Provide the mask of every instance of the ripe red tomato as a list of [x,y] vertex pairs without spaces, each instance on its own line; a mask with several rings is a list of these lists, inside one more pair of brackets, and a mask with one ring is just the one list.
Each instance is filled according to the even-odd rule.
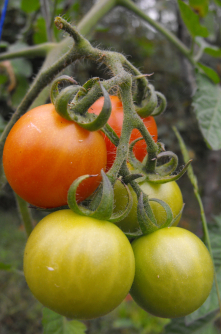
[[121,303],[128,293],[133,282],[135,270],[135,264],[133,250],[128,240],[122,231],[114,224],[89,217],[84,216],[80,216],[69,210],[61,210],[48,215],[39,222],[32,232],[27,243],[24,254],[24,274],[29,287],[37,299],[43,304],[54,311],[70,318],[85,319],[91,319],[107,314]]
[[64,119],[58,115],[54,108],[53,104],[46,104],[33,109],[22,116],[16,123],[11,130],[6,140],[3,155],[3,164],[7,180],[15,192],[21,197],[33,205],[46,208],[62,206],[67,204],[67,192],[72,182],[81,175],[97,175],[82,182],[79,186],[77,200],[82,200],[89,196],[97,187],[101,179],[100,169],[105,169],[107,156],[105,143],[102,135],[98,132],[90,132],[82,128],[74,122]]
[[[112,106],[112,110],[111,115],[107,123],[111,126],[118,136],[120,136],[123,122],[123,107],[122,103],[117,96],[110,96]],[[107,149],[107,171],[111,168],[116,156],[116,148],[108,138],[103,134],[106,143]],[[143,118],[143,121],[150,134],[156,143],[158,138],[157,133],[157,126],[155,121],[153,117],[149,116],[150,117]],[[142,161],[147,153],[146,148],[146,144],[143,139],[135,144],[134,149],[134,153],[136,157],[139,161]],[[99,114],[102,108],[104,100],[104,97],[101,97],[94,103],[88,111],[92,113]],[[130,142],[140,137],[142,137],[140,133],[137,129],[134,129],[131,135]]]
[[176,227],[162,228],[153,233],[141,237],[135,240],[132,244],[135,257],[135,278],[130,293],[135,301],[146,311],[156,316],[166,318],[171,318],[182,317],[193,312],[202,305],[210,293],[213,283],[214,271],[212,259],[206,247],[200,239],[192,233],[184,229]]

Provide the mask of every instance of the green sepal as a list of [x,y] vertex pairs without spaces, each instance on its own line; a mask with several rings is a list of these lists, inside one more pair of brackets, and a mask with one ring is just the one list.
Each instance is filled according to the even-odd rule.
[[149,202],[148,196],[142,192],[141,192],[140,196],[138,200],[137,213],[138,222],[141,230],[144,235],[149,234],[155,231],[159,228],[157,224],[156,220],[150,205]]
[[143,166],[143,164],[138,160],[136,158],[133,152],[133,149],[135,145],[138,141],[143,140],[143,137],[139,137],[141,138],[138,138],[131,142],[129,146],[128,159],[129,162],[134,169],[138,170],[142,170]]
[[[92,78],[85,83],[82,87],[84,88],[84,91],[79,92],[74,98],[71,103],[72,104],[75,106],[79,100],[86,96],[87,92],[92,88],[94,84],[98,83],[100,79],[99,77],[94,77],[96,78]],[[85,111],[81,111],[81,114],[84,115],[87,111],[86,109]]]
[[129,240],[131,240],[139,237],[143,235],[142,231],[140,230],[136,231],[138,232],[130,232],[132,233],[128,232],[124,232],[124,233]]
[[93,177],[93,175],[85,175],[78,178],[73,182],[69,189],[68,194],[68,204],[71,210],[80,215],[87,216],[103,220],[108,220],[111,216],[113,211],[114,203],[114,195],[113,188],[111,183],[106,175],[103,170],[101,170],[102,182],[98,189],[90,201],[87,207],[77,203],[76,198],[77,189],[79,184],[84,180],[90,177]]
[[165,110],[167,106],[167,101],[164,95],[161,93],[157,91],[156,94],[158,98],[158,105],[155,109],[151,115],[153,116],[157,116],[163,113]]
[[119,180],[123,185],[126,189],[128,198],[128,202],[126,207],[124,211],[119,214],[118,213],[114,214],[108,219],[109,221],[114,223],[118,222],[122,220],[128,215],[131,210],[133,203],[133,199],[130,191],[128,186],[125,184],[120,180]]
[[75,86],[69,86],[63,89],[56,98],[54,102],[55,108],[57,113],[62,117],[68,120],[72,120],[72,118],[69,112],[68,104],[74,97],[81,88],[82,87],[77,85]]
[[162,200],[154,198],[150,198],[152,199],[149,199],[149,201],[157,202],[158,203],[163,207],[166,212],[166,219],[165,223],[159,226],[159,228],[163,228],[166,227],[171,226],[172,222],[174,222],[174,219],[172,211],[170,207],[167,203]]
[[94,114],[87,113],[86,115],[81,115],[76,113],[71,115],[72,120],[78,124],[80,126],[85,129],[89,131],[96,131],[102,128],[107,122],[111,114],[112,107],[109,95],[103,86],[100,84],[104,97],[104,103],[101,111],[99,115],[97,116]]
[[148,85],[147,90],[148,88],[148,96],[144,101],[143,99],[142,104],[143,106],[139,108],[140,107],[135,107],[135,109],[138,115],[143,118],[148,116],[153,113],[153,112],[157,106],[158,100],[157,101],[157,96],[153,85]]
[[[188,167],[192,161],[193,160],[189,160],[187,163],[179,173],[175,175],[163,176],[163,177],[159,175],[155,174],[146,174],[145,181],[151,182],[156,184],[160,184],[169,182],[178,180],[186,171]],[[142,178],[142,182],[144,181]]]
[[168,162],[160,166],[156,167],[156,174],[158,174],[162,176],[166,176],[172,174],[176,169],[178,165],[178,158],[176,154],[170,151],[165,151],[167,152],[161,152],[161,153],[157,155],[157,160],[163,157],[169,157],[170,159]]
[[64,75],[55,79],[52,84],[50,92],[50,98],[52,103],[55,104],[55,100],[59,94],[60,93],[59,89],[59,85],[64,81],[69,83],[73,85],[77,85],[77,83],[72,77],[65,75]]
[[110,140],[116,147],[119,145],[119,138],[118,136],[109,124],[106,123],[104,127],[101,130]]

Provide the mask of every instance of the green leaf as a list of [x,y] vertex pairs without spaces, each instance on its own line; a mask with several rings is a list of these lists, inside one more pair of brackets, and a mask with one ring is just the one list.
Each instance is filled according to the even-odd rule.
[[22,0],[21,3],[21,8],[24,12],[29,13],[36,11],[40,8],[40,4],[39,0]]
[[221,87],[213,83],[204,75],[198,73],[196,76],[197,88],[196,92],[193,98],[193,105],[195,113],[199,123],[200,129],[203,135],[205,140],[210,148],[217,150],[221,148],[221,95]]
[[209,33],[208,32],[207,28],[201,25],[199,20],[199,16],[195,13],[192,10],[187,4],[180,0],[178,0],[179,9],[180,9],[181,16],[186,26],[190,33],[193,37],[198,36],[207,37]]
[[5,75],[0,75],[0,85],[6,83],[8,81],[8,77]]
[[203,51],[208,54],[214,57],[221,57],[221,48],[219,48],[216,46],[214,46],[210,44],[204,39],[200,37],[197,37],[196,39],[196,43],[201,47],[202,51]]
[[203,17],[207,14],[208,10],[209,0],[189,0],[189,5],[202,17]]
[[24,59],[14,59],[10,61],[12,62],[11,63],[16,77],[19,76],[23,76],[27,78],[31,76],[32,74],[32,68],[31,64],[28,60]]
[[220,81],[220,79],[217,73],[212,69],[211,68],[204,65],[198,62],[197,64],[211,80],[216,84],[218,84]]
[[43,17],[39,17],[36,23],[34,29],[35,27],[35,32],[33,36],[33,40],[35,44],[39,44],[47,42],[47,36],[46,25],[45,21]]
[[16,77],[17,81],[17,85],[15,90],[12,96],[12,106],[16,108],[20,103],[27,91],[30,86],[30,85],[26,78],[22,76],[18,76]]
[[217,333],[215,332],[205,332],[206,327],[209,326],[214,319],[216,315],[215,311],[214,313],[209,314],[203,318],[193,322],[190,325],[186,324],[185,317],[184,318],[180,318],[174,319],[165,327],[165,331],[164,334],[213,334]]
[[1,261],[0,263],[0,270],[4,270],[7,271],[11,270],[11,265],[2,263]]
[[85,325],[83,323],[76,320],[69,321],[64,317],[46,308],[43,308],[43,316],[42,320],[43,328],[43,334],[85,334],[85,333],[87,329]]

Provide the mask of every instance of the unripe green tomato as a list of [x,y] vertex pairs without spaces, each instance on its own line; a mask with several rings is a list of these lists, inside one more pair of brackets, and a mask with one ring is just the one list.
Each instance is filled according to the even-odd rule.
[[[149,195],[149,198],[156,198],[165,201],[170,207],[172,211],[174,219],[178,215],[181,210],[183,206],[183,201],[182,194],[178,185],[175,181],[162,184],[157,184],[145,182],[139,184],[142,190],[145,194]],[[131,186],[129,185],[133,200],[133,205],[131,210],[127,216],[121,221],[116,223],[118,227],[122,229],[125,232],[135,232],[139,227],[137,216],[137,197]],[[127,204],[128,200],[127,192],[125,188],[121,182],[117,181],[114,186],[114,196],[115,204],[114,213],[121,211],[123,211]],[[151,201],[149,202],[155,217],[158,224],[161,225],[166,222],[166,213],[163,207],[158,203]],[[180,217],[174,221],[173,227],[179,223]]]
[[27,242],[24,254],[24,272],[27,283],[34,296],[44,305],[54,311],[69,318],[84,319],[90,319],[102,316],[108,313],[119,305],[127,295],[130,289],[134,278],[135,268],[134,256],[131,245],[122,231],[112,223],[78,215],[69,210],[61,210],[50,214],[41,220],[33,230]]
[[132,245],[135,257],[135,278],[130,293],[139,306],[148,312],[156,316],[166,318],[171,318],[182,317],[191,313],[201,306],[207,298],[212,288],[214,272],[212,260],[206,247],[200,239],[192,233],[184,229],[176,227],[170,227],[158,230],[148,235],[143,236],[134,241]]

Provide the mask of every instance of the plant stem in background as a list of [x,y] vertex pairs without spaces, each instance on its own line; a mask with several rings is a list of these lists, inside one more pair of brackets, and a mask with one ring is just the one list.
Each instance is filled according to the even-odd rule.
[[[194,193],[198,202],[200,209],[201,216],[203,227],[204,234],[204,238],[208,246],[209,251],[212,258],[213,262],[214,263],[211,245],[209,233],[206,218],[202,201],[199,192],[199,190],[196,176],[194,174],[192,166],[190,165],[187,170],[187,173],[190,180],[192,184],[194,189]],[[183,140],[176,127],[173,127],[173,129],[179,142],[180,147],[184,160],[185,164],[190,159],[189,156],[187,149]],[[220,316],[221,314],[221,302],[218,284],[216,272],[216,270],[214,276],[216,288],[219,306],[220,312]]]
[[31,213],[29,208],[28,207],[28,203],[15,193],[14,192],[15,196],[17,205],[20,216],[24,225],[27,236],[29,236],[32,231],[33,227]]

